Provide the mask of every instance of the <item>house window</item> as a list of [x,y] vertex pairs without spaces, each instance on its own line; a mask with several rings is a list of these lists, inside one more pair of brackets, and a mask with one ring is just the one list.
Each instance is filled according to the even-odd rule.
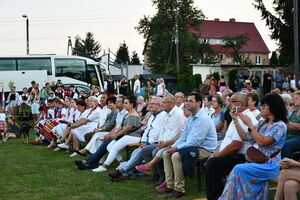
[[224,55],[222,54],[218,54],[217,57],[219,60],[223,60],[224,59]]
[[262,64],[262,60],[261,56],[256,56],[255,59],[255,63],[258,64]]

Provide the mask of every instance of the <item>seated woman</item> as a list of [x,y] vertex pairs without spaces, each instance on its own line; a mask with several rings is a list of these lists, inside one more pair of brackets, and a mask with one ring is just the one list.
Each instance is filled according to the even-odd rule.
[[256,107],[258,106],[259,102],[259,98],[256,92],[250,92],[247,94],[248,98],[248,107],[252,113],[254,117],[258,120],[260,120],[261,116],[260,117],[260,112]]
[[6,138],[8,139],[15,138],[19,138],[20,136],[20,126],[13,120],[14,119],[10,117],[8,118],[7,119],[7,129]]
[[292,100],[295,108],[288,116],[288,121],[287,125],[288,129],[288,139],[284,145],[282,152],[282,157],[285,158],[285,157],[292,158],[292,153],[300,150],[300,133],[299,135],[300,127],[300,91],[298,91],[294,93]]
[[[82,115],[85,115],[81,117],[80,118],[80,119],[74,123],[70,124],[70,134],[68,139],[69,140],[64,143],[58,145],[58,147],[62,148],[69,149],[69,145],[72,141],[73,143],[73,147],[75,150],[79,150],[79,142],[85,142],[85,137],[84,139],[85,134],[86,134],[93,131],[98,125],[98,120],[100,116],[101,110],[97,105],[98,105],[98,101],[97,97],[92,96],[88,97],[89,109],[85,111]],[[78,155],[75,153],[74,155],[72,154],[73,156]],[[85,116],[86,112],[88,114]]]
[[141,138],[140,131],[140,119],[139,115],[135,109],[136,105],[136,100],[134,96],[130,97],[125,98],[124,104],[124,108],[128,111],[128,113],[125,117],[122,123],[122,129],[119,131],[105,136],[105,141],[108,137],[114,140],[108,144],[107,149],[109,152],[108,156],[106,160],[102,166],[101,165],[97,168],[92,171],[96,172],[100,172],[107,171],[108,166],[116,159],[120,162],[123,162],[122,157],[119,152],[127,146],[127,145],[137,143],[139,142]]
[[224,120],[225,122],[224,116],[224,112],[222,109],[223,101],[221,97],[222,96],[217,95],[212,98],[212,106],[215,111],[211,116],[211,118],[213,121],[216,128],[217,135],[218,145],[220,145],[224,137],[223,133],[222,132],[224,125]]
[[[59,124],[52,129],[51,132],[53,132],[55,134],[57,138],[62,138],[64,130],[68,127],[69,124],[74,123],[73,118],[74,111],[75,111],[74,105],[75,104],[70,103],[73,101],[73,103],[74,103],[73,99],[71,97],[67,97],[66,95],[64,103],[66,110],[66,116],[64,120],[58,120]],[[76,104],[75,105],[76,107]]]
[[99,147],[103,142],[103,139],[105,135],[109,134],[110,131],[115,127],[117,114],[118,114],[118,110],[116,107],[116,98],[115,96],[111,96],[107,98],[107,105],[110,110],[112,110],[107,116],[104,125],[94,130],[93,131],[94,134],[89,142],[84,149],[75,152],[79,155],[85,155],[89,153],[95,153]]
[[300,191],[300,162],[287,158],[285,158],[279,162],[282,169],[279,177],[278,182],[276,194],[274,200],[297,200],[297,195]]
[[138,96],[137,99],[137,108],[136,110],[141,118],[143,116],[145,115],[147,111],[146,112],[147,104],[144,100],[144,97],[142,96]]
[[[279,151],[282,147],[285,141],[287,129],[285,122],[287,121],[286,117],[287,111],[284,103],[282,99],[278,94],[271,93],[266,95],[263,101],[261,114],[265,120],[261,120],[257,128],[254,127],[250,119],[246,116],[242,114],[238,114],[238,115],[231,113],[233,121],[242,140],[248,141],[258,147],[256,148],[270,158],[269,160],[264,163],[249,163],[239,164],[234,167],[228,177],[223,193],[218,200],[230,200],[236,199],[251,200],[255,199],[266,200],[268,195],[268,180],[273,179],[277,177],[280,169],[279,162],[281,158]],[[238,116],[248,128],[249,132],[244,132],[237,118]]]

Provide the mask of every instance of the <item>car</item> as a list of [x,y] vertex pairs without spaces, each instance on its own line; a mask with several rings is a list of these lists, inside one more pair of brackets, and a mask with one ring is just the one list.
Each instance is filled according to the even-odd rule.
[[83,92],[84,90],[87,95],[88,97],[90,94],[90,89],[87,85],[81,84],[62,84],[64,89],[66,90],[66,89],[70,88],[71,85],[74,85],[75,89],[75,92],[76,90],[79,94],[82,90]]

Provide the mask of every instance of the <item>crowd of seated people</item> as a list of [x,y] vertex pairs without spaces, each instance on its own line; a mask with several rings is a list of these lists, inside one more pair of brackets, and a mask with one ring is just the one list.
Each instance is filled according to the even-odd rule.
[[[113,182],[129,181],[134,178],[134,174],[150,175],[151,180],[157,181],[154,189],[158,190],[158,197],[167,198],[179,198],[186,195],[185,183],[187,177],[192,177],[197,162],[202,159],[205,172],[206,196],[207,200],[226,199],[267,199],[268,193],[268,180],[279,178],[276,199],[296,199],[296,195],[300,190],[300,180],[297,175],[300,164],[292,159],[300,149],[300,138],[299,134],[300,126],[300,92],[288,93],[277,89],[260,99],[257,91],[247,88],[235,93],[224,87],[221,92],[211,88],[206,94],[196,89],[186,96],[181,92],[170,94],[147,96],[146,101],[142,96],[138,97],[103,93],[99,87],[94,87],[89,97],[84,94],[80,94],[75,91],[73,86],[69,91],[65,91],[60,84],[54,91],[47,83],[40,93],[38,84],[34,82],[30,89],[24,88],[23,94],[17,94],[13,88],[10,94],[6,111],[10,113],[10,118],[5,119],[5,110],[0,109],[0,128],[1,136],[5,139],[19,137],[18,126],[15,122],[19,112],[25,109],[33,115],[36,138],[32,144],[47,144],[47,149],[55,151],[65,150],[72,157],[86,157],[82,160],[76,160],[75,165],[80,170],[88,169],[98,173],[107,173]],[[249,148],[254,148],[268,158],[264,162],[250,161],[248,156]],[[131,145],[136,146],[127,161],[122,155],[122,150]],[[112,171],[110,166],[117,160],[118,168]],[[215,83],[215,79],[208,84]]]

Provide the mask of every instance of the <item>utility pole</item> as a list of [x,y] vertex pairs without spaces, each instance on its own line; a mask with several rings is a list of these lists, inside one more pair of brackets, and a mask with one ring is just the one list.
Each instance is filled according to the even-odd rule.
[[67,51],[67,55],[69,55],[69,50],[71,50],[71,55],[73,52],[72,43],[71,38],[72,37],[68,36],[68,42]]
[[24,14],[24,15],[21,16],[26,19],[26,42],[27,56],[29,53],[29,20],[28,16]]
[[179,1],[177,0],[175,15],[175,37],[176,53],[176,61],[177,77],[177,83],[179,80],[179,75],[180,71],[179,64],[179,45],[178,30],[178,17],[179,7],[178,9],[179,5]]
[[298,0],[293,0],[293,5],[294,11],[293,15],[294,23],[293,21],[294,29],[294,62],[295,78],[296,87],[300,86],[299,85],[299,40],[298,36],[299,32],[298,25]]

